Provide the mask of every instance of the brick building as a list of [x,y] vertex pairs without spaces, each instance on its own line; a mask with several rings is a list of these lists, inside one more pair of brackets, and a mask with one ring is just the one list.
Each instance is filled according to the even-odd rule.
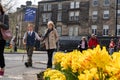
[[[120,34],[120,30],[119,30],[120,28],[120,24],[119,26],[120,22],[119,20],[120,10],[118,10],[118,14],[117,18],[118,16],[118,22],[117,20],[118,25],[116,29],[116,0],[90,0],[89,17],[90,15],[89,19],[90,27],[90,33],[93,33],[99,36],[115,36],[116,34],[116,30],[117,32],[117,36],[119,36]],[[120,2],[119,3],[120,5]]]
[[88,28],[89,22],[89,1],[87,0],[73,0],[75,1],[71,0],[50,0],[46,1],[40,1],[38,4],[38,10],[39,14],[38,18],[39,16],[38,22],[39,26],[39,30],[38,32],[42,34],[43,34],[46,27],[47,27],[46,23],[50,20],[52,20],[55,24],[60,36],[77,37],[82,35],[82,36],[84,35],[85,36],[89,34],[88,29],[89,31],[89,26]]
[[92,34],[93,33],[97,35],[98,36],[106,37],[115,36],[120,36],[120,19],[119,21],[120,15],[120,0],[118,0],[118,8],[117,13],[118,13],[117,18],[117,23],[116,20],[116,2],[117,0],[73,0],[47,0],[45,1],[40,1],[38,4],[39,20],[38,18],[39,29],[39,33],[43,33],[43,32],[46,27],[46,25],[47,21],[51,20],[54,21],[55,24],[58,31],[61,37],[62,36],[73,36],[71,37],[78,36],[88,36]]

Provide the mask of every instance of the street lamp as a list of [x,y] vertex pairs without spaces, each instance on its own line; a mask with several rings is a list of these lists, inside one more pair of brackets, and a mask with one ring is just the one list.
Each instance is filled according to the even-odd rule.
[[118,0],[116,0],[116,26],[115,33],[115,37],[117,37],[117,27],[118,21],[117,23],[118,19]]
[[17,24],[16,28],[16,32],[15,39],[15,44],[14,51],[17,52],[17,42],[18,32],[19,26]]

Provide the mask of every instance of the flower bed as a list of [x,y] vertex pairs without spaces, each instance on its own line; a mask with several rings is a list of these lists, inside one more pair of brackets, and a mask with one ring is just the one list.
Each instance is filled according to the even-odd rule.
[[74,52],[65,53],[61,52],[57,52],[54,56],[54,63],[55,69],[47,69],[44,73],[44,79],[47,80],[120,80],[120,52],[114,52],[114,54],[113,55],[109,55],[108,52],[104,46],[102,49],[101,49],[99,45],[97,47],[92,50],[93,49],[90,49],[86,50],[81,53],[80,51],[76,50],[72,51]]

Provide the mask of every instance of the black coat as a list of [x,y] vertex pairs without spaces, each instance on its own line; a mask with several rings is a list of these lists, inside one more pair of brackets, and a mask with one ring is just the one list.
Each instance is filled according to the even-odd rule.
[[[86,40],[85,41],[85,46],[84,50],[88,49],[88,44]],[[81,46],[82,42],[82,39],[79,44],[79,49],[82,50]]]
[[[3,14],[5,15],[0,15],[0,28],[5,29],[5,30],[9,29],[9,20],[8,15]],[[1,29],[0,32],[0,40],[3,40],[1,32]]]

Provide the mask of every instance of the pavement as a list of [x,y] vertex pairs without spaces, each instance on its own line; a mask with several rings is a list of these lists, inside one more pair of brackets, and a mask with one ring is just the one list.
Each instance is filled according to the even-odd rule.
[[[33,58],[33,67],[27,68],[24,66],[24,62],[26,62],[27,56],[22,54],[14,54],[8,53],[10,54],[5,54],[5,59],[7,66],[6,64],[5,75],[1,77],[0,75],[0,80],[37,80],[37,74],[46,69],[47,57],[46,52],[44,51],[34,51]],[[24,60],[22,59],[23,57],[24,55]]]
[[15,76],[17,75],[12,75],[8,74],[10,75],[5,74],[4,76],[0,76],[0,80],[39,80],[37,78],[37,74],[41,72],[43,70],[39,71],[41,70],[37,71],[36,70],[32,71],[28,71],[23,73],[24,74],[19,75]]
[[37,80],[37,73],[38,75],[39,71],[32,71],[30,72],[31,71],[24,73],[21,75],[16,76],[12,75],[8,75],[0,76],[0,80]]
[[[33,51],[34,54],[46,54],[48,52],[44,51]],[[24,53],[16,52],[5,52],[5,54],[23,54],[27,52],[25,51]]]

